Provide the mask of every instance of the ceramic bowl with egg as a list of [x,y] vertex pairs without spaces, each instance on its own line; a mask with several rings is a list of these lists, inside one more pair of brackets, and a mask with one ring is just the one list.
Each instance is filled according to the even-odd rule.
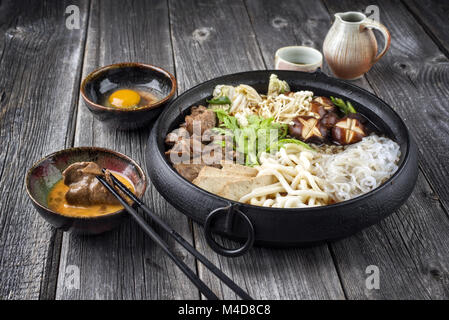
[[167,71],[159,67],[151,65],[139,63],[119,63],[100,68],[89,74],[82,82],[80,90],[83,98],[88,108],[97,119],[116,129],[134,129],[142,127],[146,125],[159,116],[165,105],[174,97],[177,85],[175,77]]
[[59,213],[51,204],[51,194],[55,187],[63,178],[63,171],[72,164],[78,162],[94,162],[103,168],[110,170],[114,173],[126,178],[132,186],[137,197],[142,197],[147,186],[147,180],[143,171],[135,161],[123,154],[107,149],[96,147],[76,147],[62,150],[51,154],[36,162],[28,171],[25,178],[25,185],[27,193],[36,209],[43,218],[53,226],[58,229],[77,234],[99,234],[110,230],[118,226],[121,222],[126,213],[122,206],[115,211],[103,214],[94,214],[90,216],[64,213],[61,209]]

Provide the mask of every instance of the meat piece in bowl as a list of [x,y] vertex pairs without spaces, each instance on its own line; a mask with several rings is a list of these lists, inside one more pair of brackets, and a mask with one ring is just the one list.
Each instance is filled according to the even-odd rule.
[[110,177],[110,173],[107,169],[105,174],[103,174],[100,167],[95,162],[76,162],[65,169],[62,174],[63,175],[64,183],[69,189],[65,196],[67,203],[73,205],[78,205],[87,206],[97,204],[119,204],[118,200],[96,179],[96,175],[104,176],[108,182],[113,185],[112,181]]

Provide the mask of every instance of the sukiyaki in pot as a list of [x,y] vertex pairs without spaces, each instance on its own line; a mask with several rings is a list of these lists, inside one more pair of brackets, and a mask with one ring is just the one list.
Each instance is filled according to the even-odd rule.
[[[318,72],[312,74],[292,71],[254,71],[228,75],[207,81],[185,92],[170,104],[154,125],[147,145],[147,167],[152,182],[160,193],[177,209],[197,222],[205,225],[206,238],[213,249],[222,254],[232,256],[242,254],[253,245],[274,246],[304,246],[346,237],[385,218],[404,203],[413,190],[417,177],[417,155],[416,146],[404,123],[393,109],[380,99],[361,88]],[[227,250],[214,241],[212,232],[242,241],[244,245],[239,249]],[[195,133],[195,123],[203,125]],[[200,157],[195,157],[195,150],[200,152]],[[268,132],[276,132],[273,138]]]

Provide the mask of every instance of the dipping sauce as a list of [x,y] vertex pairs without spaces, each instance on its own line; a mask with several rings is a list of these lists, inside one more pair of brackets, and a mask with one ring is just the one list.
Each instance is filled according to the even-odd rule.
[[162,94],[151,89],[146,87],[134,87],[130,88],[124,88],[111,90],[105,93],[102,100],[104,105],[108,107],[112,107],[120,109],[136,109],[149,106],[153,104],[162,99]]
[[[48,195],[47,200],[48,208],[63,215],[75,217],[91,217],[103,215],[115,212],[123,209],[123,206],[119,204],[103,204],[84,206],[76,206],[68,204],[66,200],[65,195],[70,188],[64,184],[64,180],[62,179],[53,186]],[[113,172],[113,175],[129,189],[133,192],[135,192],[134,186],[132,184],[127,178],[117,172]]]

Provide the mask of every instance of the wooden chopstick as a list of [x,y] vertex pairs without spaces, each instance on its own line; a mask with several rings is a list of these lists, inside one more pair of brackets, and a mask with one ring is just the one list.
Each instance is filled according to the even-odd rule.
[[[111,178],[115,185],[121,190],[130,198],[151,217],[151,219],[163,229],[171,236],[189,252],[197,258],[206,267],[222,281],[233,291],[241,298],[247,300],[252,300],[252,297],[250,296],[241,288],[234,282],[225,274],[213,264],[203,255],[198,251],[178,233],[172,228],[163,221],[159,216],[155,214],[138,198],[124,185],[116,178],[111,174]],[[105,172],[105,169],[102,170]]]
[[171,251],[167,244],[146,222],[119,194],[102,176],[96,176],[97,179],[114,195],[131,215],[139,225],[150,237],[154,241],[155,241],[172,260],[200,291],[207,299],[212,300],[218,300],[218,298],[202,280],[179,258]]

